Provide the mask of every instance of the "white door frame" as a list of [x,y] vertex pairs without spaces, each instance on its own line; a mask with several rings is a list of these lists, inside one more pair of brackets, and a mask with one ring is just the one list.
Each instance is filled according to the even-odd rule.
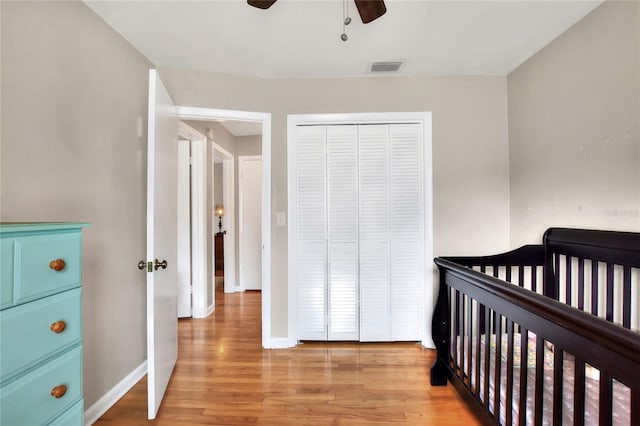
[[[232,293],[240,290],[236,282],[236,267],[235,244],[236,240],[235,207],[235,174],[234,155],[230,153],[221,146],[215,143],[215,135],[214,137],[213,148],[214,156],[222,158],[223,192],[224,218],[223,223],[223,227],[226,232],[224,246],[224,293]],[[215,224],[213,228],[216,233],[217,221],[214,217]]]
[[263,159],[262,176],[262,284],[262,345],[265,349],[274,347],[271,336],[271,114],[267,113],[240,111],[203,108],[183,106],[177,106],[177,110],[179,119],[207,121],[234,120],[258,122],[262,124],[262,155]]
[[238,241],[239,245],[239,260],[238,258],[239,270],[238,284],[242,292],[246,290],[246,283],[243,277],[244,264],[247,263],[243,257],[242,252],[243,247],[242,244],[244,231],[243,212],[244,208],[243,203],[243,192],[244,188],[243,183],[243,170],[247,161],[253,161],[260,160],[262,163],[262,155],[246,155],[242,156],[238,156],[238,182],[239,216],[238,233],[239,237]]
[[204,318],[212,313],[215,305],[207,306],[207,291],[213,291],[207,288],[207,233],[206,212],[207,200],[206,187],[204,183],[205,169],[207,163],[206,154],[206,137],[180,120],[179,125],[179,136],[191,141],[191,253],[192,309],[192,318]]
[[177,240],[178,244],[177,251],[177,273],[178,277],[177,308],[177,314],[179,318],[192,316],[191,283],[191,270],[192,266],[191,259],[191,189],[190,178],[191,174],[190,159],[191,154],[190,151],[191,140],[187,137],[181,136],[179,130],[178,145],[178,204],[177,209],[178,231]]
[[296,252],[296,228],[297,224],[296,209],[297,202],[295,190],[295,169],[292,165],[296,156],[296,126],[301,125],[363,124],[421,123],[423,128],[424,158],[424,186],[425,190],[424,199],[425,258],[424,325],[422,345],[429,348],[434,348],[431,333],[431,314],[434,301],[434,283],[435,268],[433,264],[433,211],[432,168],[432,112],[393,112],[388,113],[302,114],[287,115],[287,169],[289,229],[288,236],[288,327],[289,345],[294,347],[297,343],[297,335],[296,326],[297,322],[296,265],[292,258]]

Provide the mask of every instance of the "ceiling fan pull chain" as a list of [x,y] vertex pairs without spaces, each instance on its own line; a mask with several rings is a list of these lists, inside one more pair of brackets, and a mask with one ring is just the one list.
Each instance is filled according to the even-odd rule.
[[347,41],[348,37],[346,33],[346,25],[350,25],[351,19],[348,15],[348,9],[347,0],[343,0],[343,31],[340,37],[342,41]]

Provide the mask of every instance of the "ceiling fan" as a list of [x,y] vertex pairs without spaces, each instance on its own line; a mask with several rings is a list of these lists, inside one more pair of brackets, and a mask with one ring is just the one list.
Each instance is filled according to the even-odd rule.
[[[384,15],[386,11],[386,7],[383,0],[354,0],[363,23],[366,24]],[[254,7],[262,9],[267,9],[273,5],[277,0],[247,0],[248,4]]]

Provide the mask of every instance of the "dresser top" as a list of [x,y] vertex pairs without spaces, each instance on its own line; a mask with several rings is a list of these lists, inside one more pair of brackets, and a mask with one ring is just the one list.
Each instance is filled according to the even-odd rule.
[[75,229],[89,227],[90,223],[78,222],[0,222],[0,234],[11,232],[20,232],[31,231],[31,232],[60,230]]

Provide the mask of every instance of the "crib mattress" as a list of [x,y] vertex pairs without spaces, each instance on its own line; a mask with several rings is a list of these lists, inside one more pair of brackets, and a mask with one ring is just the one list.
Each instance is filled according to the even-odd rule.
[[[512,403],[507,403],[506,396],[507,358],[506,359],[507,335],[502,336],[502,350],[500,366],[501,370],[500,403],[500,424],[506,424],[506,409],[512,410],[512,416],[514,424],[518,424],[519,413],[520,351],[521,338],[519,333],[514,333],[514,370],[513,398]],[[598,424],[599,407],[599,371],[587,365],[585,373],[585,425],[593,425]],[[563,366],[563,424],[573,424],[574,412],[574,373],[575,365],[573,356],[565,352]],[[546,344],[544,358],[543,424],[552,424],[553,392],[553,346]],[[534,419],[536,337],[533,333],[529,333],[528,340],[526,425],[533,425]],[[613,424],[617,426],[630,425],[630,389],[614,380],[613,385]],[[495,334],[490,340],[490,352],[489,409],[493,414],[494,410],[493,404],[495,391],[495,367],[496,349]],[[482,400],[484,396],[484,369],[485,339],[483,334],[481,338],[480,356],[480,390],[479,394]],[[466,360],[468,347],[466,340],[458,340],[458,359],[461,359],[461,345],[464,349]],[[475,376],[475,362],[472,362],[471,380],[472,388],[476,389]],[[475,346],[473,350],[475,356]]]

